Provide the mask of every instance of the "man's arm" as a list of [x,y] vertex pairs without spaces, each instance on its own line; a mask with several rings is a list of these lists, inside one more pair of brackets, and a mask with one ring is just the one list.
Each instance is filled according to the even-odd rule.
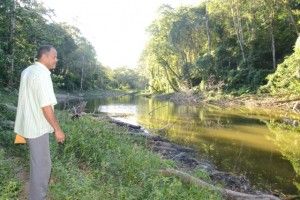
[[46,119],[53,128],[54,130],[54,132],[57,142],[59,142],[63,143],[65,139],[65,135],[63,131],[61,129],[54,113],[53,109],[51,105],[43,107],[42,106],[42,110],[44,115]]

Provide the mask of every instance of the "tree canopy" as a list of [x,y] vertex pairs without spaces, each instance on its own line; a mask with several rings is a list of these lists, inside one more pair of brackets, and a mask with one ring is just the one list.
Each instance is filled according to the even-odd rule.
[[141,59],[143,68],[146,68],[149,78],[150,90],[159,92],[178,91],[194,88],[201,90],[209,89],[213,84],[221,87],[212,87],[229,91],[235,90],[242,91],[255,91],[262,85],[266,83],[266,76],[276,71],[278,63],[282,62],[286,56],[292,53],[294,43],[297,38],[299,28],[300,0],[255,0],[251,1],[241,0],[208,0],[195,7],[187,7],[173,8],[167,5],[161,6],[159,15],[148,28],[150,35],[150,40],[145,48]]
[[52,10],[48,10],[34,0],[3,0],[0,4],[0,80],[2,86],[17,87],[21,71],[35,60],[36,51],[39,46],[45,44],[51,44],[57,49],[59,61],[53,75],[53,79],[56,87],[67,90],[83,90],[97,88],[108,88],[111,81],[106,73],[107,69],[100,63],[96,60],[96,53],[92,45],[81,33],[79,29],[64,23],[56,23],[50,19],[54,14]]
[[239,93],[248,92],[254,92],[263,85],[268,84],[260,91],[279,92],[278,88],[298,92],[298,75],[289,83],[284,83],[291,73],[297,74],[299,70],[296,63],[299,58],[298,52],[293,53],[294,44],[299,34],[300,14],[300,0],[206,0],[197,6],[173,8],[168,5],[161,5],[158,16],[147,29],[150,37],[141,55],[139,68],[132,70],[123,68],[112,70],[104,66],[99,62],[93,45],[83,36],[78,28],[65,23],[58,23],[52,20],[55,11],[46,8],[35,0],[1,0],[0,6],[0,81],[2,86],[17,87],[21,71],[34,61],[37,47],[44,44],[51,44],[57,48],[59,59],[57,66],[53,73],[53,79],[56,87],[66,90],[78,90],[115,88],[132,89],[141,89],[148,87],[150,91],[159,93],[194,89],[198,91],[216,90],[228,92],[235,91]]

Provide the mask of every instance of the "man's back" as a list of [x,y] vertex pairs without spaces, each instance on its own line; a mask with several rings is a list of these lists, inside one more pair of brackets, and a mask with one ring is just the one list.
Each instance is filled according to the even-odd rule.
[[20,85],[19,92],[18,107],[15,125],[15,132],[27,138],[35,138],[40,136],[45,133],[53,132],[53,128],[51,126],[47,121],[44,116],[41,108],[46,105],[55,105],[57,102],[54,94],[53,87],[50,75],[50,71],[42,64],[38,62],[28,67],[22,72]]

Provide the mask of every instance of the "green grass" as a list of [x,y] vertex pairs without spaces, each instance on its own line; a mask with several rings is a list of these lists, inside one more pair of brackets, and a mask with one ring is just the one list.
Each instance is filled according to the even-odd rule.
[[[67,136],[66,142],[62,145],[56,143],[53,136],[50,137],[51,143],[52,169],[49,191],[49,198],[54,200],[75,199],[88,199],[142,199],[164,200],[173,199],[195,199],[199,200],[216,199],[222,199],[218,193],[183,183],[178,179],[174,177],[165,177],[160,174],[158,170],[169,167],[176,167],[174,162],[162,159],[160,156],[146,149],[145,139],[128,135],[128,130],[119,127],[104,120],[97,120],[90,116],[86,116],[82,117],[78,120],[72,121],[67,113],[63,111],[57,113],[61,125]],[[14,135],[12,130],[0,129],[0,199],[22,199],[25,197],[21,197],[23,182],[17,178],[17,170],[20,164],[22,169],[29,171],[28,149],[26,145],[14,145],[13,142]],[[0,103],[15,102],[15,99],[10,96],[6,98],[2,96]],[[197,175],[203,177],[209,177],[203,172],[198,171]],[[2,116],[11,116],[6,113],[2,113]]]
[[18,196],[21,188],[21,184],[19,180],[18,180],[15,175],[16,169],[15,171],[16,166],[15,162],[12,159],[5,156],[5,151],[2,149],[0,149],[0,199],[17,199]]
[[67,135],[67,139],[64,145],[59,145],[52,141],[53,171],[53,175],[50,193],[53,199],[220,199],[220,196],[216,193],[185,184],[176,178],[172,177],[164,177],[159,173],[159,169],[176,166],[173,162],[164,160],[144,147],[145,140],[142,138],[134,138],[127,134],[127,130],[110,124],[105,121],[99,121],[87,116],[75,121],[70,120],[66,113],[60,113],[59,117],[63,128]]
[[[13,137],[12,130],[8,130],[0,125],[0,200],[13,199],[17,199],[19,194],[21,190],[21,183],[18,179],[16,173],[17,175],[17,167],[18,162],[15,155],[19,154],[19,150],[13,150],[13,143],[12,145]],[[0,90],[0,121],[10,120],[14,120],[15,114],[9,111],[3,104],[12,104],[16,103],[16,95],[11,93],[11,91]]]

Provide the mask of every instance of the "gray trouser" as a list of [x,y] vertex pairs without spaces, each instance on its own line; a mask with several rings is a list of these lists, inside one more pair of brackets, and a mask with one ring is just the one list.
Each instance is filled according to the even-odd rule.
[[27,141],[29,145],[30,153],[30,175],[29,196],[29,200],[42,200],[46,199],[47,194],[48,186],[51,170],[51,162],[49,144],[49,133],[46,133],[39,137],[31,139],[27,139]]

